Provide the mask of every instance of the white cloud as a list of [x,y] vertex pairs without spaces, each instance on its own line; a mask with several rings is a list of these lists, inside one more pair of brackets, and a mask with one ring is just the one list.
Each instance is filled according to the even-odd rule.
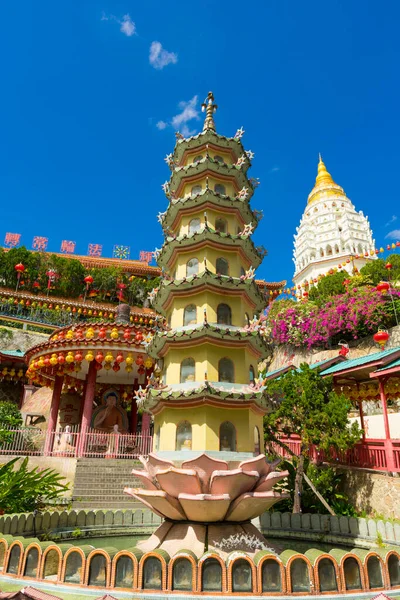
[[129,14],[125,14],[121,19],[117,18],[115,15],[111,15],[107,16],[103,11],[101,19],[103,21],[114,21],[120,25],[120,31],[126,35],[126,36],[130,37],[136,33],[136,26]]
[[395,215],[393,215],[389,221],[385,224],[385,227],[387,227],[396,221],[398,217]]
[[166,66],[170,64],[176,64],[178,60],[177,54],[173,52],[169,52],[163,48],[161,43],[157,41],[153,41],[150,46],[149,61],[152,66],[156,69],[161,70]]
[[168,127],[168,123],[162,120],[161,120],[156,123],[156,125],[157,129],[162,130],[163,130]]
[[120,31],[123,32],[126,36],[130,37],[135,34],[136,30],[136,26],[134,22],[132,20],[129,14],[127,14],[123,16],[121,23]]
[[269,173],[271,174],[279,171],[280,169],[280,167],[276,166],[274,166],[274,167],[270,169]]
[[387,239],[400,240],[400,229],[396,229],[389,232],[388,233],[385,237],[385,239]]
[[160,130],[163,130],[170,126],[180,131],[181,134],[185,137],[190,137],[196,133],[196,129],[191,128],[189,124],[192,120],[198,121],[200,118],[198,107],[198,96],[196,95],[188,101],[181,101],[178,105],[180,112],[174,116],[168,121],[161,120],[156,123],[156,127]]

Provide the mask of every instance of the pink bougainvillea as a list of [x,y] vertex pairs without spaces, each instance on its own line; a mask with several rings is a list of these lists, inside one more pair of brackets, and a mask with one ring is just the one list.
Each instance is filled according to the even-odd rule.
[[[326,303],[320,306],[310,301],[293,303],[293,306],[287,307],[287,302],[282,311],[272,310],[269,321],[273,341],[278,344],[290,344],[297,347],[305,346],[309,349],[315,346],[326,346],[332,337],[340,334],[347,339],[357,339],[375,332],[378,327],[390,326],[392,322],[391,298],[378,294],[375,288],[365,287],[350,290],[346,293],[331,297]],[[397,304],[400,293],[394,292]]]

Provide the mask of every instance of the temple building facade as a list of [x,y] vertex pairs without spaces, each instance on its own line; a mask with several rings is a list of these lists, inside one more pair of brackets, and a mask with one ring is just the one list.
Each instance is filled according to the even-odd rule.
[[294,245],[293,258],[295,265],[295,271],[293,281],[298,289],[317,282],[318,278],[338,268],[346,270],[350,274],[356,273],[367,262],[376,258],[375,246],[368,218],[362,211],[357,211],[351,201],[346,195],[342,187],[334,182],[323,161],[320,156],[315,185],[308,197],[308,202],[299,226],[294,237]]

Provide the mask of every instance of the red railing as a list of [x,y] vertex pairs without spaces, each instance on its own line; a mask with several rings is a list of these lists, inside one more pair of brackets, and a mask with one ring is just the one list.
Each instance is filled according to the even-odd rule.
[[62,431],[45,432],[35,428],[25,428],[21,429],[3,429],[3,441],[0,445],[0,455],[10,455],[37,456],[42,455],[62,457],[76,457],[80,456],[97,458],[136,458],[141,455],[148,456],[152,446],[152,436],[147,434],[129,434],[107,433],[94,430],[83,432],[72,428]]
[[[316,462],[323,462],[341,464],[354,467],[371,469],[381,471],[396,472],[400,472],[400,440],[367,439],[359,443],[349,450],[344,452],[339,452],[334,449],[326,453],[319,451],[315,446],[311,446],[309,450],[309,457]],[[300,454],[300,440],[295,438],[281,438],[283,443],[297,456]],[[290,458],[290,453],[284,448],[276,443],[272,443],[270,446],[277,454],[286,458]]]

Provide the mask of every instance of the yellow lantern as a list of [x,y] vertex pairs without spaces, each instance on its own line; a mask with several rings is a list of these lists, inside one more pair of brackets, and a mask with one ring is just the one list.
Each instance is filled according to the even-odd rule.
[[110,362],[106,362],[103,366],[104,369],[108,371],[109,370],[113,367],[112,366]]
[[117,340],[119,336],[119,333],[117,328],[115,326],[111,331],[110,335],[111,339]]
[[2,371],[2,375],[4,376],[6,375],[8,371],[7,367],[4,367]]
[[125,366],[125,371],[128,373],[132,372],[133,368],[132,366],[128,365]]
[[38,361],[38,366],[39,368],[43,368],[45,365],[43,357],[40,357]]
[[104,359],[105,363],[109,364],[114,361],[113,355],[109,352],[108,351]]
[[74,332],[72,330],[68,330],[66,334],[65,339],[70,340],[72,340],[74,335]]
[[93,338],[95,333],[93,328],[91,326],[86,332],[86,339],[91,339]]
[[74,356],[72,351],[68,352],[66,357],[65,360],[66,362],[70,364],[70,363],[74,362]]
[[131,354],[127,355],[127,356],[125,360],[127,366],[131,366],[133,364],[134,360]]
[[144,367],[145,365],[146,369],[150,369],[153,365],[153,362],[151,358],[149,357],[148,356],[144,362]]
[[103,317],[103,312],[101,311],[97,314],[99,314],[99,317]]
[[50,363],[52,366],[56,366],[58,363],[57,355],[54,353],[53,353],[50,359]]
[[86,361],[90,362],[94,360],[94,355],[92,351],[88,351],[86,355],[85,356]]
[[93,312],[91,309],[89,309],[88,314],[88,316],[92,316]]
[[15,368],[12,368],[10,372],[10,374],[13,378],[14,377],[16,373]]
[[23,374],[23,369],[19,369],[19,371],[17,373],[17,377],[19,378],[23,377],[24,373]]

